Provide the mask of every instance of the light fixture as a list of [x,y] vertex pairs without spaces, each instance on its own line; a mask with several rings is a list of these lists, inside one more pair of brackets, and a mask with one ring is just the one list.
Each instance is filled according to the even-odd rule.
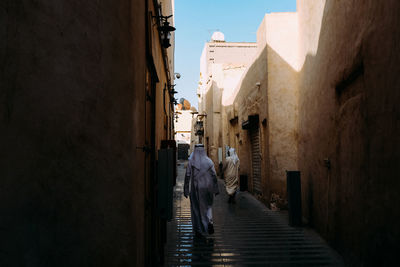
[[204,134],[204,130],[203,121],[199,120],[197,120],[194,126],[194,132],[196,136],[203,136]]
[[169,93],[173,95],[179,93],[173,88],[177,85],[175,84],[171,85],[169,85]]
[[160,25],[158,28],[159,32],[160,30],[161,41],[162,47],[167,48],[171,46],[170,42],[171,36],[171,32],[175,31],[177,29],[174,27],[170,26],[170,23],[168,22],[168,18],[172,17],[172,15],[168,16],[164,16],[160,15],[161,16],[153,16],[155,17],[159,19],[160,19]]
[[181,74],[179,73],[174,73],[174,76],[178,79],[182,78],[181,77]]

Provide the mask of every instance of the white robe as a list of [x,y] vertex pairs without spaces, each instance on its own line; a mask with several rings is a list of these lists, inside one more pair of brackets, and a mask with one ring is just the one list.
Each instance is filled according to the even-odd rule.
[[226,190],[228,194],[229,195],[233,195],[236,191],[238,189],[238,185],[239,171],[240,161],[237,156],[234,149],[232,148],[228,151],[230,152],[230,156],[225,159],[225,164],[223,169],[224,173],[224,177]]
[[190,197],[191,207],[191,214],[193,230],[207,236],[208,228],[208,224],[212,222],[212,207],[214,194],[218,194],[219,192],[216,174],[213,162],[207,157],[203,147],[196,147],[190,158],[186,171],[184,189],[184,195]]

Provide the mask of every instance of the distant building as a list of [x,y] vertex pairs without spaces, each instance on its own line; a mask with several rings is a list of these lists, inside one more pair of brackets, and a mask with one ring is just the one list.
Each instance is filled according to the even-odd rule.
[[178,152],[178,159],[182,159],[186,160],[188,158],[189,152],[191,145],[191,139],[192,119],[193,115],[192,113],[198,111],[193,107],[191,107],[190,103],[185,99],[181,99],[182,104],[178,104],[175,108],[175,139],[177,144]]
[[221,111],[221,98],[224,91],[233,91],[237,85],[243,73],[252,61],[257,51],[257,43],[235,42],[226,42],[223,33],[219,32],[215,32],[212,36],[211,41],[205,44],[200,60],[200,79],[197,93],[199,101],[198,105],[199,109],[199,115],[205,116],[198,116],[199,120],[203,120],[204,124],[204,135],[201,141],[205,146],[208,156],[214,161],[216,169],[222,158],[217,155],[221,155],[223,146],[221,132]]

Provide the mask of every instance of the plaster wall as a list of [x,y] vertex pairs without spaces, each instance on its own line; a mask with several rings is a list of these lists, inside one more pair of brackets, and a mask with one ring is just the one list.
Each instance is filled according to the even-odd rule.
[[[158,1],[148,0],[148,9],[147,14],[148,26],[148,50],[142,52],[147,52],[147,68],[148,72],[145,89],[146,99],[144,103],[145,111],[140,114],[146,119],[144,124],[146,139],[141,141],[140,147],[147,146],[147,151],[142,151],[146,160],[145,167],[145,199],[147,199],[149,204],[145,216],[145,226],[144,230],[145,234],[144,246],[146,251],[146,258],[145,265],[157,265],[162,259],[164,247],[164,232],[166,221],[162,219],[158,216],[156,202],[158,190],[163,190],[157,186],[159,177],[157,177],[156,167],[158,163],[158,151],[161,147],[162,140],[170,140],[174,139],[173,105],[171,102],[170,93],[174,70],[173,69],[173,58],[172,58],[174,46],[174,34],[170,38],[171,45],[168,49],[161,46],[161,41],[156,18],[154,16],[158,14]],[[171,1],[163,1],[161,4],[161,14],[165,16],[173,14]],[[173,17],[168,20],[173,25]]]
[[[154,65],[154,69],[157,74],[158,82],[155,82],[155,89],[154,96],[149,97],[147,105],[154,103],[155,107],[154,121],[155,129],[155,142],[156,150],[160,149],[162,140],[166,140],[173,139],[173,120],[172,115],[173,109],[169,92],[170,88],[168,87],[169,81],[173,81],[173,61],[174,43],[174,35],[171,36],[171,46],[166,49],[161,46],[161,40],[159,34],[158,27],[154,18],[150,16],[153,16],[157,13],[152,4],[149,4],[151,14],[149,16],[150,21],[151,27],[150,31],[152,44],[151,45],[151,54]],[[173,14],[172,5],[172,1],[163,1],[161,4],[161,9],[164,16]],[[173,26],[173,17],[168,20]],[[167,57],[167,60],[164,60],[164,53]]]
[[[171,36],[170,41],[171,45],[170,47],[166,49],[166,53],[167,57],[168,67],[170,71],[167,74],[170,80],[174,81],[174,71],[175,67],[174,63],[175,47],[175,37],[176,31],[172,31],[174,32],[171,32]],[[166,1],[159,1],[159,3],[162,7],[162,11],[165,16],[173,15],[168,20],[171,26],[175,27],[175,0],[168,0]]]
[[175,124],[175,129],[177,132],[180,131],[186,132],[187,131],[191,131],[192,121],[192,110],[179,110],[175,112],[179,112],[177,121]]
[[268,78],[267,93],[268,109],[267,113],[268,133],[268,144],[269,156],[269,169],[270,183],[266,185],[267,190],[277,193],[282,197],[286,199],[286,170],[297,170],[297,148],[298,134],[297,130],[298,122],[298,82],[296,69],[298,65],[298,32],[297,13],[272,13],[265,16],[267,48],[267,72]]
[[223,42],[207,42],[204,47],[200,60],[200,64],[201,80],[207,82],[212,72],[212,64],[223,64],[225,63],[229,64],[244,64],[246,65],[252,62],[254,56],[257,51],[257,43],[245,43]]
[[222,121],[223,111],[223,97],[227,98],[231,92],[233,92],[239,81],[241,76],[245,69],[245,65],[242,63],[232,64],[234,63],[215,63],[210,66],[211,71],[209,85],[205,91],[206,96],[203,101],[206,103],[205,113],[207,114],[206,121],[206,125],[207,125],[205,133],[206,139],[208,136],[209,144],[208,142],[210,157],[214,163],[217,170],[219,162],[218,157],[218,148],[222,148],[224,154],[226,142],[223,136],[223,125]]
[[257,50],[257,43],[247,43],[241,42],[243,43],[227,42],[212,42],[208,44],[208,60],[215,64],[222,63],[234,63],[239,64],[237,63],[247,64],[251,62]]
[[251,61],[257,51],[257,44],[253,43],[238,43],[216,42],[209,42],[205,44],[200,61],[200,79],[198,92],[199,96],[199,112],[208,114],[205,120],[205,144],[208,148],[209,156],[213,161],[218,171],[218,147],[225,148],[222,126],[223,127],[222,121],[223,111],[221,106],[224,97],[227,98],[229,93],[233,91],[246,67]]
[[[207,98],[203,97],[207,92],[208,84],[209,83],[214,80],[218,80],[218,86],[221,88],[234,88],[236,85],[231,84],[237,82],[239,78],[234,79],[232,75],[225,82],[223,75],[224,69],[245,67],[251,62],[257,51],[257,44],[253,43],[242,43],[220,42],[209,42],[205,44],[200,60],[200,75],[199,86],[197,90],[199,97],[199,110],[202,114],[206,109],[207,103],[205,102]],[[221,102],[215,102],[218,106]],[[219,65],[223,65],[222,69]],[[214,65],[218,65],[215,68]]]
[[209,87],[205,96],[206,104],[206,109],[205,111],[207,115],[205,119],[205,133],[204,131],[205,143],[206,149],[209,157],[212,159],[217,171],[218,163],[218,155],[219,139],[218,141],[220,118],[220,112],[218,112],[219,106],[217,104],[220,99],[219,95],[221,89],[218,87],[216,82],[212,81]]
[[191,139],[192,121],[193,119],[191,114],[192,110],[180,110],[175,112],[179,112],[177,120],[175,120],[175,130],[176,134],[174,139],[179,143],[186,143],[190,145],[191,143]]
[[[269,201],[271,193],[277,193],[284,199],[286,195],[286,177],[285,170],[297,170],[297,102],[298,98],[297,87],[297,74],[294,68],[297,63],[297,45],[298,41],[297,28],[297,13],[278,13],[276,14],[267,14],[259,27],[257,36],[258,52],[253,63],[246,70],[237,86],[232,93],[224,95],[224,109],[226,118],[223,122],[224,136],[230,146],[239,145],[239,156],[241,160],[241,173],[249,177],[250,191],[253,185],[250,135],[248,130],[243,130],[240,125],[252,115],[259,115],[259,130],[260,134],[262,171],[261,177],[262,187],[261,197],[265,202]],[[271,46],[275,47],[281,42],[277,52]],[[238,131],[234,136],[230,133]],[[237,118],[237,122],[233,119]]]
[[191,133],[190,136],[191,137],[190,142],[190,149],[189,153],[190,153],[194,150],[195,144],[199,144],[200,143],[199,136],[198,137],[195,133],[195,126],[197,119],[197,118],[195,115],[192,119]]
[[247,69],[248,65],[242,64],[238,63],[240,64],[224,64],[223,67],[223,89],[221,102],[222,106],[227,106],[232,105],[232,97],[234,96],[235,90],[241,80],[243,74],[244,74]]
[[[0,159],[0,226],[1,230],[0,249],[0,266],[144,266],[146,251],[145,229],[152,226],[145,224],[145,153],[135,147],[142,147],[146,138],[145,119],[146,21],[146,1],[122,0],[93,2],[87,1],[7,1],[0,3]],[[161,81],[166,78],[159,73]]]
[[298,4],[301,51],[303,65],[300,73],[299,124],[299,168],[302,174],[303,212],[306,218],[345,258],[349,265],[362,266],[390,266],[397,261],[396,257],[399,235],[398,221],[400,217],[399,181],[396,168],[400,162],[399,118],[400,85],[399,70],[400,57],[398,46],[400,35],[400,5],[398,1],[374,1],[370,0],[334,1],[311,1],[299,0]]

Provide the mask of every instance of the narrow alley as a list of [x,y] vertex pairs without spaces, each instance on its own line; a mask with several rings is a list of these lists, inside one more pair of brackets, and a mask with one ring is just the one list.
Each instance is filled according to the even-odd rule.
[[220,194],[216,197],[213,210],[215,233],[206,242],[194,240],[191,223],[190,212],[190,201],[183,196],[183,187],[185,171],[185,161],[179,161],[177,183],[174,192],[174,215],[172,221],[168,223],[168,239],[166,247],[166,266],[247,266],[251,265],[268,266],[344,266],[339,255],[334,251],[312,230],[305,228],[296,228],[288,226],[288,220],[284,212],[275,212],[268,209],[251,195],[247,192],[238,192],[236,204],[227,204],[228,197],[224,188],[223,180],[219,179]]
[[[249,1],[215,0],[56,0],[0,0],[0,267],[134,267],[205,266],[314,266],[387,267],[398,266],[400,231],[400,44],[400,0],[253,0]],[[186,162],[190,157],[190,184],[186,182],[185,199],[182,190]],[[211,203],[214,219],[210,221]]]

